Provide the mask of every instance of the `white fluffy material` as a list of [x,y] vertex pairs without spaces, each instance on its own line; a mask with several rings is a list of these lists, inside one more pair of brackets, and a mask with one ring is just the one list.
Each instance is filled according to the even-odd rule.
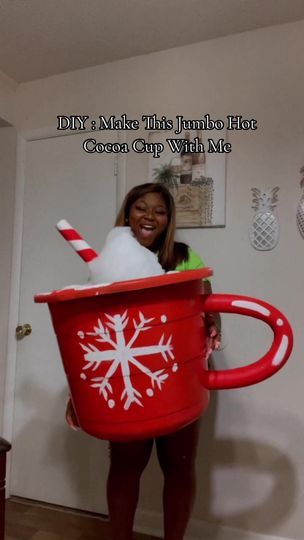
[[90,262],[89,266],[91,274],[91,283],[96,284],[107,282],[114,282],[147,277],[164,274],[165,272],[159,263],[156,254],[139,244],[129,227],[116,227],[111,230],[106,239],[104,247],[97,258]]

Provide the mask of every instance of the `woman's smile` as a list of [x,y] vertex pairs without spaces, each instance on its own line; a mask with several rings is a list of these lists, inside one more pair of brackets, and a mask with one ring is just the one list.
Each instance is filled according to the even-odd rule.
[[149,238],[152,237],[155,230],[155,226],[146,224],[144,224],[140,226],[142,234],[145,238]]

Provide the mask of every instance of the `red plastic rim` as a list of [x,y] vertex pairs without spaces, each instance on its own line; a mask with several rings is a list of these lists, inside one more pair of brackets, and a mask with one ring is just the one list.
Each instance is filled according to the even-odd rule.
[[90,285],[79,289],[74,286],[68,287],[64,289],[54,291],[35,295],[34,299],[36,303],[48,303],[59,302],[110,294],[151,288],[174,284],[182,283],[188,281],[207,278],[213,275],[213,270],[208,267],[197,269],[171,273],[145,278],[124,281],[103,285]]

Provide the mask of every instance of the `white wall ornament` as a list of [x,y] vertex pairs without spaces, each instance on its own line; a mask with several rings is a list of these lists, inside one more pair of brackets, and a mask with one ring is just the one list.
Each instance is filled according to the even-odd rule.
[[275,187],[271,190],[262,191],[256,187],[251,189],[253,197],[252,201],[253,203],[252,207],[256,212],[249,230],[249,235],[251,244],[256,250],[263,251],[272,250],[277,245],[279,238],[279,225],[277,217],[274,215],[273,211],[278,201],[278,195],[279,187]]
[[297,223],[299,231],[302,237],[304,238],[304,166],[300,168],[300,173],[302,174],[302,178],[300,182],[300,186],[303,190],[303,192],[297,208]]

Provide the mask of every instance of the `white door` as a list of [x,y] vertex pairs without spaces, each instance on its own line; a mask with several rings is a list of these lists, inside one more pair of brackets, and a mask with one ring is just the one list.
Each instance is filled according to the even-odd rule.
[[[65,404],[67,397],[67,385],[49,315],[47,304],[35,304],[32,299],[35,293],[58,289],[67,285],[86,282],[88,275],[86,265],[74,252],[55,229],[55,224],[62,218],[66,218],[95,249],[100,250],[107,234],[114,222],[116,211],[116,178],[114,174],[114,154],[86,154],[82,148],[82,142],[88,135],[80,134],[27,142],[26,146],[24,216],[19,324],[29,323],[32,327],[32,333],[18,342],[15,400],[14,429],[12,444],[12,464],[10,494],[71,507],[106,513],[106,480],[108,465],[108,445],[81,432],[75,432],[68,428],[64,419]],[[106,135],[99,132],[98,137],[99,142],[106,142]]]

